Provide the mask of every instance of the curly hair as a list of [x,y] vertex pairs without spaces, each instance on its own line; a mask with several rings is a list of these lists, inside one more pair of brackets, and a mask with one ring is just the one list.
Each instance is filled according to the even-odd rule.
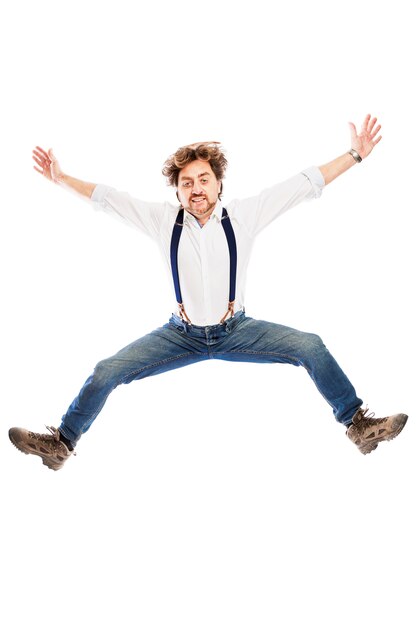
[[165,161],[162,171],[163,175],[167,177],[167,184],[174,187],[178,186],[179,173],[185,167],[194,160],[198,160],[207,161],[210,165],[217,180],[222,181],[225,175],[225,171],[227,167],[227,160],[218,142],[199,142],[193,144],[187,145],[180,148]]

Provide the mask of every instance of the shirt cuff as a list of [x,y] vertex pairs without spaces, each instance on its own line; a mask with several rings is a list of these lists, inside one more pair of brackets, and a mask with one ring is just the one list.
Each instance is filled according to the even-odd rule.
[[113,188],[102,184],[97,184],[90,198],[93,202],[101,204],[109,191]]
[[320,197],[325,184],[324,178],[320,170],[317,166],[312,166],[302,171],[302,174],[308,178],[312,186],[313,193],[313,197],[316,198]]

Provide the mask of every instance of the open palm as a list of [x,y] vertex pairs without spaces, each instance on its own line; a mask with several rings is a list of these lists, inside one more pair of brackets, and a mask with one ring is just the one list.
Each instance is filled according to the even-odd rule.
[[351,147],[358,152],[362,159],[369,155],[377,143],[381,140],[382,136],[378,134],[381,128],[381,125],[375,126],[377,121],[376,117],[371,118],[369,113],[365,118],[359,134],[357,132],[355,125],[351,122],[349,123],[351,134]]
[[37,145],[33,152],[32,158],[39,167],[34,166],[34,169],[40,173],[44,176],[49,180],[56,182],[59,178],[62,173],[59,164],[52,151],[50,148],[47,152],[45,150],[38,146]]

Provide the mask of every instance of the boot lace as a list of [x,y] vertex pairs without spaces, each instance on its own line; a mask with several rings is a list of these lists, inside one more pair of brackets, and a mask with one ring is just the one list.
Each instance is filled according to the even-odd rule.
[[55,428],[51,426],[46,426],[47,430],[53,435],[47,435],[47,434],[31,432],[29,433],[31,437],[37,440],[42,441],[49,441],[52,439],[56,441],[57,443],[59,440],[59,431]]
[[[46,434],[40,434],[32,432],[29,433],[31,437],[39,441],[47,442],[52,444],[54,451],[57,451],[59,447],[59,444],[64,445],[63,442],[60,442],[60,434],[58,429],[52,426],[45,425],[47,430],[51,433],[50,435]],[[73,456],[76,456],[75,450],[72,452]]]
[[369,412],[367,405],[364,409],[359,409],[358,414],[360,415],[360,419],[357,424],[362,428],[367,428],[365,427],[372,426],[376,424],[382,424],[387,421],[387,417],[379,418],[375,418],[375,412]]
[[361,415],[362,421],[363,419],[366,423],[367,422],[375,417],[375,413],[373,412],[369,412],[369,409],[367,405],[365,408],[366,409],[359,409],[359,411]]

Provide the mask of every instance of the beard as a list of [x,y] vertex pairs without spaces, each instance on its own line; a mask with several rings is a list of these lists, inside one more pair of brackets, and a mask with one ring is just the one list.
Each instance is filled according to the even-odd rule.
[[195,217],[198,219],[203,217],[212,211],[215,207],[217,203],[217,200],[213,202],[209,202],[208,198],[205,196],[195,196],[195,198],[202,197],[206,202],[206,208],[199,208],[194,206],[191,198],[188,207],[183,207]]

